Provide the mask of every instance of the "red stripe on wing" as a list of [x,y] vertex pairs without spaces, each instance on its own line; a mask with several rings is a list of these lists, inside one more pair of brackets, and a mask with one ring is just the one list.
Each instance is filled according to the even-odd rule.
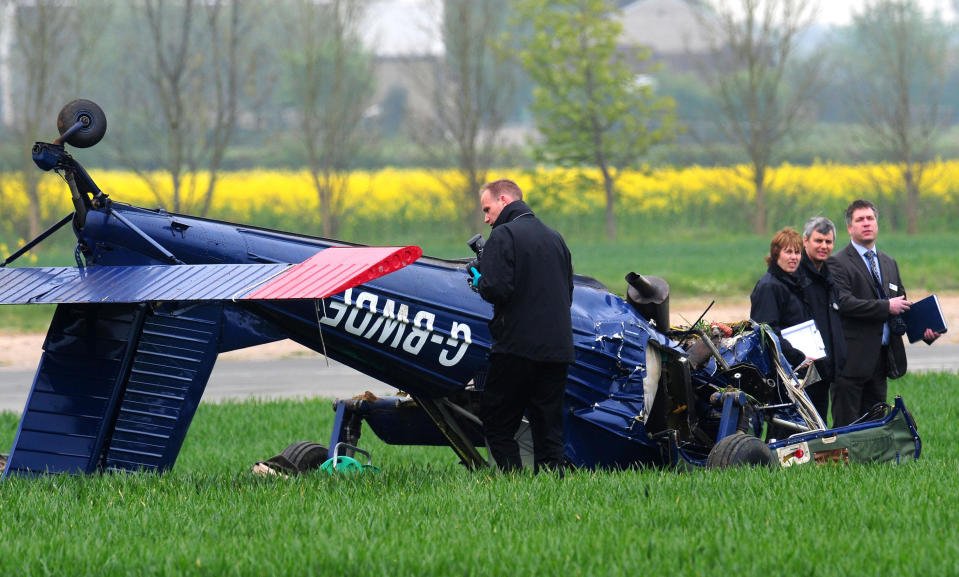
[[240,298],[245,300],[266,299],[321,299],[375,279],[405,267],[422,256],[422,249],[417,246],[401,247],[334,247],[322,250],[307,260],[286,270],[252,293]]

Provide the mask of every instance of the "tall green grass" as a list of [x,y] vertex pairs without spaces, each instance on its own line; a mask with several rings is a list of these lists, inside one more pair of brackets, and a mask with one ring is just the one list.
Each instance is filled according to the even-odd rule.
[[[247,472],[251,464],[300,439],[325,440],[333,417],[328,402],[317,400],[201,404],[175,470],[162,476],[129,474],[8,480],[0,485],[0,564],[7,574],[42,575],[697,575],[944,575],[959,574],[959,494],[951,488],[958,452],[956,374],[911,375],[890,383],[890,393],[902,392],[919,425],[925,448],[917,463],[692,472],[684,475],[659,470],[575,471],[562,480],[548,476],[508,478],[464,471],[446,449],[387,446],[366,433],[360,444],[372,451],[381,474],[355,477],[330,477],[321,472],[294,479],[256,478]],[[16,416],[0,413],[0,440],[8,446],[16,429]]]

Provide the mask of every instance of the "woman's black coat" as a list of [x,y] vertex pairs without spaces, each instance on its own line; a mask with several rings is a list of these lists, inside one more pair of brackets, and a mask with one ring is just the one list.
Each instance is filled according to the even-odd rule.
[[758,281],[750,296],[751,304],[750,318],[755,322],[768,324],[779,335],[783,352],[787,359],[794,367],[805,360],[805,354],[790,345],[788,341],[781,338],[781,330],[806,321],[813,317],[805,302],[803,292],[803,283],[809,281],[804,276],[787,273],[775,263],[771,263],[767,271]]

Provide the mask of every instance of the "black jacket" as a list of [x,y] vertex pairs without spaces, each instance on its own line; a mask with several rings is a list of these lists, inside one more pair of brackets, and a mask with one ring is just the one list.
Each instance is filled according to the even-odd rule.
[[846,349],[839,310],[839,302],[838,291],[828,265],[823,263],[821,270],[817,270],[804,251],[799,269],[808,282],[803,283],[803,292],[806,304],[819,331],[824,343],[827,357],[816,361],[816,368],[823,382],[830,383],[838,376],[845,362],[846,356]]
[[542,362],[573,362],[574,356],[570,310],[573,290],[571,255],[561,235],[541,222],[524,201],[514,201],[504,207],[494,224],[485,246],[480,264],[481,276],[478,285],[479,294],[495,308],[489,327],[493,342],[491,353],[507,353]]
[[[781,330],[806,321],[812,318],[803,299],[803,276],[785,273],[776,263],[771,263],[766,273],[760,278],[750,296],[751,304],[750,318],[755,322],[768,324],[780,336]],[[780,338],[781,346],[788,361],[794,366],[805,360],[805,354],[790,345],[787,340]]]

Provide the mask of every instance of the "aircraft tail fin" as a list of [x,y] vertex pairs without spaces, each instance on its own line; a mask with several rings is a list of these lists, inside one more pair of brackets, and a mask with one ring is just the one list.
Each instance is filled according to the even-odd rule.
[[164,470],[173,466],[217,356],[222,310],[221,304],[205,304],[175,313],[160,312],[139,304],[113,304],[105,305],[59,305],[44,344],[44,353],[3,475],[50,473],[89,473],[105,470]]

